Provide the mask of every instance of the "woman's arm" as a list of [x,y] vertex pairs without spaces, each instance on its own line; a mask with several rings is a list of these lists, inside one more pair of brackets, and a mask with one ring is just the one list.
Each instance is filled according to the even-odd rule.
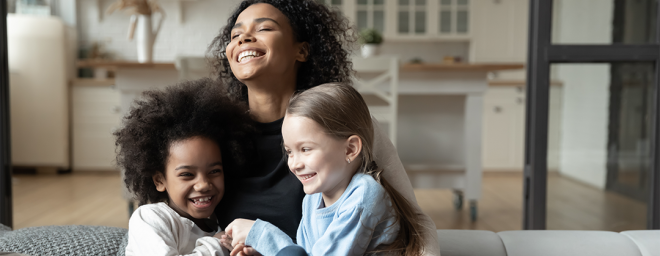
[[396,149],[383,131],[379,128],[377,120],[372,117],[374,132],[374,141],[373,154],[376,162],[379,167],[384,168],[383,175],[387,180],[400,194],[404,196],[417,211],[420,215],[420,219],[425,228],[424,233],[424,255],[440,255],[440,249],[437,240],[437,233],[435,224],[427,215],[423,213],[417,202],[409,179],[401,162]]

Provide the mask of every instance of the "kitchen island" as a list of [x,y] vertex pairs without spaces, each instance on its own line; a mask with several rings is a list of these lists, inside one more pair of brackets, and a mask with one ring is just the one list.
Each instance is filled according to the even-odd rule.
[[[392,86],[376,67],[397,58],[385,56],[380,56],[370,59],[354,58],[353,62],[359,82],[356,86],[360,91],[363,85],[367,88],[365,97],[368,102],[394,103],[397,112],[396,123],[397,128],[388,130],[395,131],[396,145],[400,157],[408,173],[409,178],[414,188],[449,188],[454,190],[456,195],[456,207],[461,208],[464,197],[470,203],[471,217],[476,218],[476,202],[481,197],[482,161],[482,138],[484,95],[488,87],[488,73],[506,70],[515,70],[524,68],[524,64],[469,64],[465,63],[447,64],[436,63],[404,64],[399,66],[398,74],[388,76],[397,80],[398,85]],[[396,101],[388,100],[394,89]],[[379,92],[373,92],[373,87],[380,87]],[[390,124],[381,123],[382,127]]]

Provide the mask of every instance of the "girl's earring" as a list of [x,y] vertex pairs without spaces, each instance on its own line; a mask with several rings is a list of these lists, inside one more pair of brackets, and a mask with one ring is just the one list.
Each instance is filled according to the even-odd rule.
[[347,161],[350,165],[351,160],[350,162],[350,158],[347,158]]

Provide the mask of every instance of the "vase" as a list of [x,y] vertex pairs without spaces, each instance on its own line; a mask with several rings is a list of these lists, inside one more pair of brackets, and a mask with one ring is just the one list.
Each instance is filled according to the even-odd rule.
[[137,15],[136,33],[137,53],[137,58],[139,63],[152,62],[153,60],[153,46],[155,39],[155,37],[152,31],[152,22],[151,15]]
[[164,13],[161,17],[155,30],[153,29],[152,22],[152,16],[140,14],[141,15],[137,15],[137,22],[135,30],[135,34],[137,46],[137,58],[139,63],[152,62],[153,60],[153,47],[157,36],[164,19]]
[[379,51],[379,45],[377,44],[366,44],[362,46],[361,51],[363,57],[365,58],[372,57],[378,55]]

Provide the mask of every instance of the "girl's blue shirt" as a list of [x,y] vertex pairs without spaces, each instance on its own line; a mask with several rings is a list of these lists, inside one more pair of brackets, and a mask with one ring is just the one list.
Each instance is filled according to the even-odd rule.
[[[310,255],[363,255],[367,252],[376,249],[377,246],[389,244],[395,241],[399,228],[390,199],[383,187],[374,180],[370,175],[362,174],[355,174],[341,197],[332,205],[325,208],[321,193],[306,195],[303,201],[303,216],[297,231],[297,243]],[[293,241],[282,231],[268,222],[258,219],[251,229],[246,240],[246,245],[251,246],[265,256],[274,255],[286,246],[294,245]]]

